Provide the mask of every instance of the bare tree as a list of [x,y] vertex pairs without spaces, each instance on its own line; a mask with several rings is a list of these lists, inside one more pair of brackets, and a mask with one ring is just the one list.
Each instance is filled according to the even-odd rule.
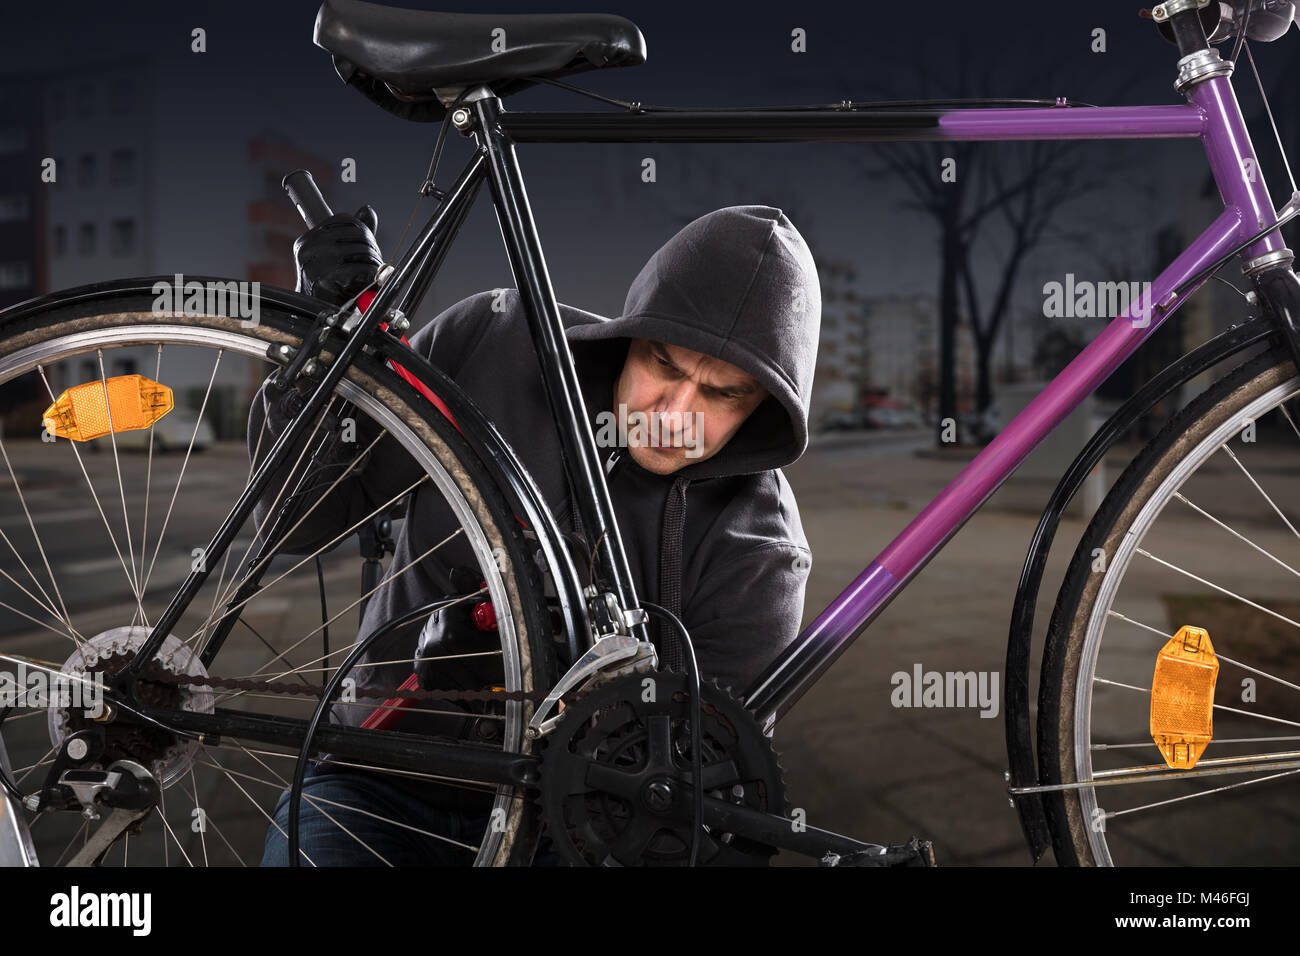
[[[981,143],[948,141],[884,144],[861,167],[864,179],[876,186],[883,180],[900,183],[904,194],[901,207],[923,214],[938,228],[939,338],[937,438],[942,439],[945,419],[957,417],[957,332],[964,318],[969,322],[975,351],[977,409],[984,412],[993,400],[993,358],[1001,326],[1014,307],[1014,298],[1027,261],[1041,247],[1060,236],[1053,223],[1062,208],[1084,199],[1133,162],[1133,150],[1109,145],[1101,162],[1097,150],[1072,142]],[[939,101],[1007,94],[1008,88],[1039,91],[1057,89],[1052,66],[1045,66],[1035,75],[1017,75],[1013,81],[995,77],[1001,58],[981,57],[981,74],[975,75],[968,44],[958,42],[952,50],[944,50],[935,42],[914,37],[911,56],[896,67],[879,69],[879,75],[903,79],[909,98]],[[836,80],[844,91],[861,87],[861,80]],[[862,93],[886,100],[890,94],[878,87]]]

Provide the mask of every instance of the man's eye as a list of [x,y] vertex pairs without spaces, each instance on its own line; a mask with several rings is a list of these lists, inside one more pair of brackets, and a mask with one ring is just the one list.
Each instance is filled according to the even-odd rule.
[[658,356],[655,356],[655,360],[663,367],[671,367],[671,363],[667,360]]

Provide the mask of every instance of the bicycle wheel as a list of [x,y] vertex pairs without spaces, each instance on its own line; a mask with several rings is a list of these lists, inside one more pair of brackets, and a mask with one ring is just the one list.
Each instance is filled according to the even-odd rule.
[[[1040,777],[1045,784],[1092,784],[1044,794],[1058,862],[1064,865],[1244,865],[1292,863],[1300,852],[1300,823],[1294,811],[1300,717],[1300,611],[1295,595],[1300,572],[1300,427],[1300,415],[1290,404],[1300,387],[1290,355],[1276,348],[1241,364],[1181,410],[1125,469],[1086,530],[1068,569],[1051,621],[1042,666],[1039,702]],[[1188,771],[1186,761],[1166,761],[1153,736],[1169,727],[1165,707],[1179,702],[1175,679],[1190,672],[1168,664],[1157,680],[1157,658],[1184,626],[1207,631],[1213,649],[1198,651],[1199,684],[1185,683],[1180,733],[1209,717],[1213,739]]]
[[[129,660],[250,478],[247,427],[249,400],[275,365],[265,357],[271,344],[297,347],[321,303],[284,293],[260,300],[259,324],[249,327],[224,314],[156,313],[149,280],[118,290],[65,294],[49,306],[19,308],[0,320],[0,408],[8,425],[0,449],[0,671],[43,673],[53,690],[56,672],[112,673]],[[349,546],[359,523],[303,554],[286,554],[291,525],[260,562],[251,560],[272,523],[245,527],[179,622],[141,685],[154,707],[214,713],[223,720],[252,715],[308,718],[320,701],[320,689],[356,644],[362,560]],[[476,600],[491,600],[497,624],[473,651],[495,686],[533,693],[553,685],[556,665],[539,568],[498,484],[453,425],[386,366],[364,353],[338,386],[329,406],[368,426],[375,438],[323,471],[309,451],[328,438],[323,422],[297,455],[288,483],[270,490],[271,518],[296,498],[294,521],[311,511],[312,499],[361,474],[378,441],[399,452],[414,481],[362,518],[432,495],[448,508],[456,547],[475,560],[483,585]],[[234,728],[204,743],[118,721],[106,724],[101,770],[111,758],[137,761],[163,786],[159,805],[136,832],[117,839],[102,864],[257,865],[273,808],[292,777],[297,747],[250,742]],[[81,442],[40,436],[41,411],[71,386],[118,381],[132,374],[170,385],[178,412],[188,404],[184,443],[162,458],[152,451],[161,423]],[[336,762],[404,783],[436,784],[491,808],[492,820],[479,840],[446,841],[467,865],[527,864],[536,848],[537,811],[522,789],[440,777],[376,759]],[[65,696],[11,698],[0,710],[0,730],[20,791],[38,790],[68,733],[90,724]],[[77,859],[95,826],[74,812],[43,812],[32,821],[32,835],[43,866]],[[473,705],[492,745],[514,754],[532,751],[524,732],[534,704],[514,699]],[[438,545],[401,567],[391,561],[379,588],[395,587],[439,560]],[[281,691],[179,683],[183,676],[279,683]],[[205,669],[194,652],[227,620],[236,622]],[[233,614],[224,613],[240,582],[259,573],[262,587]],[[371,714],[383,697],[341,697],[335,707]],[[384,664],[409,674],[419,620],[409,629],[411,655]],[[422,702],[421,721],[464,711]],[[389,862],[363,844],[357,851],[372,863]],[[304,799],[346,832],[326,805]]]

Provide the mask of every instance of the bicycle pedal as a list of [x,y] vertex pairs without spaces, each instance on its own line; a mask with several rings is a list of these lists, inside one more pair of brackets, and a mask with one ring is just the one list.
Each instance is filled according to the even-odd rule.
[[1213,701],[1219,663],[1207,631],[1184,625],[1159,651],[1152,680],[1150,711],[1150,732],[1166,763],[1172,769],[1192,769],[1213,737]]

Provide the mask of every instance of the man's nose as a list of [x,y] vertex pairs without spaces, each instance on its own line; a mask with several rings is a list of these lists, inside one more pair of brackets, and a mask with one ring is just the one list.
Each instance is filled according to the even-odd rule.
[[697,399],[697,390],[694,384],[690,382],[675,382],[666,386],[657,405],[655,410],[665,414],[683,414],[694,410],[695,403]]

